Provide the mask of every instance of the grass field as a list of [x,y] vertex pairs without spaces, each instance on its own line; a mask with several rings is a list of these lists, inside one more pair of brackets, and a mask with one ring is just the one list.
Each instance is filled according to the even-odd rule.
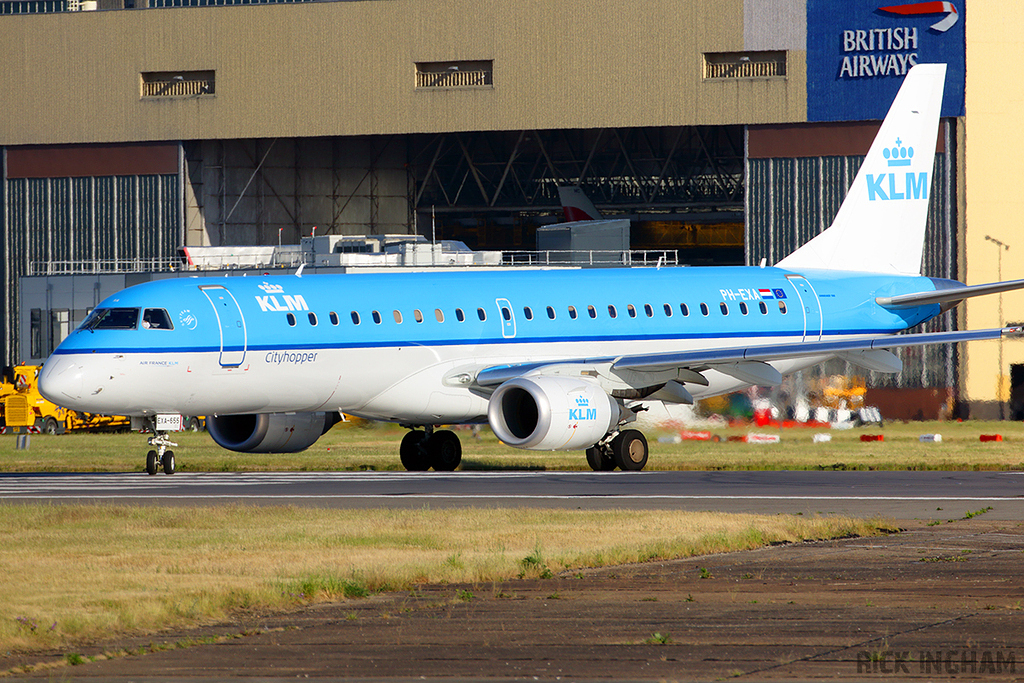
[[656,511],[645,512],[514,509],[416,510],[331,510],[229,506],[177,508],[162,507],[0,504],[0,575],[0,652],[58,649],[129,633],[145,633],[172,626],[195,626],[243,613],[263,613],[321,600],[356,599],[380,590],[407,590],[424,583],[474,583],[482,597],[492,582],[520,576],[572,581],[578,568],[691,556],[789,541],[875,534],[888,530],[885,524],[848,519]]
[[[1024,469],[1024,425],[1012,422],[968,422],[889,423],[884,426],[831,431],[832,442],[812,444],[813,434],[828,430],[797,428],[783,430],[733,427],[712,430],[723,442],[687,441],[680,443],[658,443],[658,437],[672,437],[673,431],[648,430],[651,454],[647,470],[870,469],[959,470],[982,469]],[[406,430],[390,425],[337,426],[304,452],[293,454],[241,454],[220,449],[206,433],[184,433],[173,435],[180,446],[175,449],[178,471],[274,471],[401,470],[397,447]],[[71,434],[59,436],[32,435],[30,449],[18,452],[14,436],[0,436],[0,472],[51,471],[142,471],[147,447],[145,437],[138,434]],[[582,452],[540,452],[516,450],[500,443],[486,427],[476,438],[468,431],[461,431],[464,470],[586,470],[587,466]],[[760,445],[726,441],[728,437],[752,432],[781,434],[781,443]],[[1003,434],[1004,442],[979,443],[981,434]],[[941,433],[942,443],[920,443],[919,435]],[[861,434],[882,434],[884,442],[860,442]]]

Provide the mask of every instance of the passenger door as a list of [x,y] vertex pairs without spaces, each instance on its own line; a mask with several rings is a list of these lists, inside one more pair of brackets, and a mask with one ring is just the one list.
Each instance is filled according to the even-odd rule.
[[241,365],[245,357],[247,345],[247,332],[243,316],[239,304],[232,294],[224,287],[220,285],[204,285],[199,288],[209,300],[215,313],[220,333],[220,349],[219,362],[221,366],[232,367]]

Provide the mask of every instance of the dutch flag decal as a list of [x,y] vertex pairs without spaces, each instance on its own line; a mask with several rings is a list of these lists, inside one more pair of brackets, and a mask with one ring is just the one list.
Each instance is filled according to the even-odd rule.
[[759,295],[762,299],[774,299],[773,289],[759,289],[758,291]]

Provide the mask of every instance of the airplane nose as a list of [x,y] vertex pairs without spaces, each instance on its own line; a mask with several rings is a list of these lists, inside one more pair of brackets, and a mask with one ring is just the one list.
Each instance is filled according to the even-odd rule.
[[83,392],[83,379],[84,375],[82,367],[72,359],[65,356],[52,357],[45,362],[39,376],[38,387],[41,394],[48,400],[59,405],[67,405],[68,399],[75,400],[80,399]]

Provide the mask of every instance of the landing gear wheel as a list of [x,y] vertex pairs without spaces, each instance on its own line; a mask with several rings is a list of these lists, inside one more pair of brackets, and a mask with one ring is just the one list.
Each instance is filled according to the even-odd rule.
[[151,450],[147,453],[146,464],[146,472],[150,475],[156,475],[158,470],[158,462],[157,453],[155,450]]
[[586,450],[586,457],[588,464],[593,471],[613,471],[616,466],[615,462],[611,455],[606,448],[599,445],[596,445]]
[[161,463],[165,474],[170,475],[175,474],[175,460],[173,451],[167,450],[161,458]]
[[427,471],[433,464],[426,445],[429,435],[423,431],[413,430],[404,436],[400,446],[400,460],[407,471]]
[[50,435],[56,435],[58,432],[58,423],[56,419],[52,416],[45,419],[42,428],[44,433]]
[[649,452],[647,440],[639,430],[623,430],[611,441],[611,447],[614,460],[617,466],[624,471],[641,471],[646,464]]
[[450,472],[455,470],[461,462],[462,449],[458,436],[452,431],[436,431],[426,440],[425,447],[429,455],[433,468],[439,472]]

